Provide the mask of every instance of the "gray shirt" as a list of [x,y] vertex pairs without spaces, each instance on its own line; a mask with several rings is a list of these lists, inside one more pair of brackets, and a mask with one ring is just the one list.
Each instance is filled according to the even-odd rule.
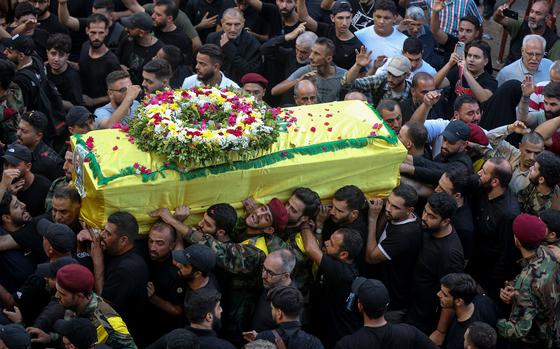
[[[326,78],[316,75],[315,82],[317,90],[317,95],[319,103],[323,103],[335,101],[339,100],[340,91],[342,87],[340,81],[346,72],[346,70],[335,65],[335,74]],[[292,81],[296,80],[305,74],[310,72],[314,69],[309,65],[301,67],[291,74],[286,80]]]

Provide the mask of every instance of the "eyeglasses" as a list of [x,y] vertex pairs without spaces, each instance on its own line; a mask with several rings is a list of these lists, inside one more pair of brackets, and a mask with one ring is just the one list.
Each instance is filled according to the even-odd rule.
[[538,58],[542,58],[544,55],[544,53],[536,52],[528,52],[524,51],[522,52],[530,57]]
[[116,89],[108,89],[111,91],[122,93],[126,93],[128,88],[129,87],[122,87],[124,88]]
[[276,273],[268,269],[263,265],[263,273],[269,274],[268,275],[273,277],[275,276],[279,276],[285,274],[284,272],[278,273]]

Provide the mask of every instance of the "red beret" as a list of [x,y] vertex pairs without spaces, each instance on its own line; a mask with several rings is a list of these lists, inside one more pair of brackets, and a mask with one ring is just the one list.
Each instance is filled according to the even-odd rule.
[[475,124],[469,122],[468,126],[470,129],[470,135],[468,140],[471,142],[485,146],[488,146],[489,142],[489,141],[485,133],[481,127]]
[[79,264],[70,264],[63,267],[57,272],[56,277],[56,281],[59,286],[68,291],[72,293],[78,293],[85,292],[93,290],[94,283],[94,279],[93,275],[90,270],[83,266]]
[[241,79],[241,84],[243,85],[247,83],[255,83],[259,84],[264,87],[262,88],[267,88],[268,84],[268,80],[264,77],[261,75],[257,73],[246,73]]
[[269,201],[268,206],[270,210],[273,217],[274,233],[278,234],[280,232],[284,231],[287,225],[288,221],[288,213],[286,209],[284,204],[278,198],[274,198]]
[[546,227],[545,223],[536,216],[525,213],[522,213],[515,218],[513,222],[513,232],[516,238],[525,246],[529,248],[535,248],[544,240],[546,233]]

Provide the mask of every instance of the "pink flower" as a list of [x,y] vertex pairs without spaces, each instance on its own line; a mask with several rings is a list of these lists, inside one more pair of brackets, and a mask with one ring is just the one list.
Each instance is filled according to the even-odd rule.
[[374,136],[376,136],[376,132],[372,131],[372,133],[371,131],[369,135],[373,137]]
[[288,155],[287,151],[284,151],[280,154],[284,157],[287,157],[287,153]]
[[170,163],[166,163],[165,162],[164,167],[169,167],[172,165]]
[[322,147],[322,149],[325,153],[327,150],[327,148],[326,147]]
[[139,163],[135,162],[133,165],[134,168],[137,169],[140,167]]
[[90,159],[86,157],[85,159],[84,157],[84,162],[87,162],[85,163],[90,162]]
[[332,130],[332,127],[330,127],[326,130],[328,130],[328,132],[332,132],[333,128]]
[[118,146],[115,145],[112,149],[114,151],[118,150]]

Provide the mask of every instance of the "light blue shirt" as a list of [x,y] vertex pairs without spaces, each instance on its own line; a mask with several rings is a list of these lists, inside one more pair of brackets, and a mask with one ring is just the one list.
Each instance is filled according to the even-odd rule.
[[[100,129],[100,123],[105,120],[109,119],[115,111],[111,103],[110,103],[98,108],[94,112],[95,117],[96,115],[95,121],[95,125],[96,129]],[[129,114],[122,119],[120,123],[127,124],[129,119],[131,119],[134,115],[136,110],[139,105],[138,101],[134,100],[130,108]]]
[[533,75],[533,82],[536,84],[540,82],[550,80],[550,68],[553,63],[552,61],[546,58],[543,58],[537,70],[534,74],[531,74],[524,65],[521,58],[516,61],[502,68],[498,74],[496,78],[498,83],[498,87],[504,83],[509,80],[513,80],[524,81],[525,75],[529,74]]

